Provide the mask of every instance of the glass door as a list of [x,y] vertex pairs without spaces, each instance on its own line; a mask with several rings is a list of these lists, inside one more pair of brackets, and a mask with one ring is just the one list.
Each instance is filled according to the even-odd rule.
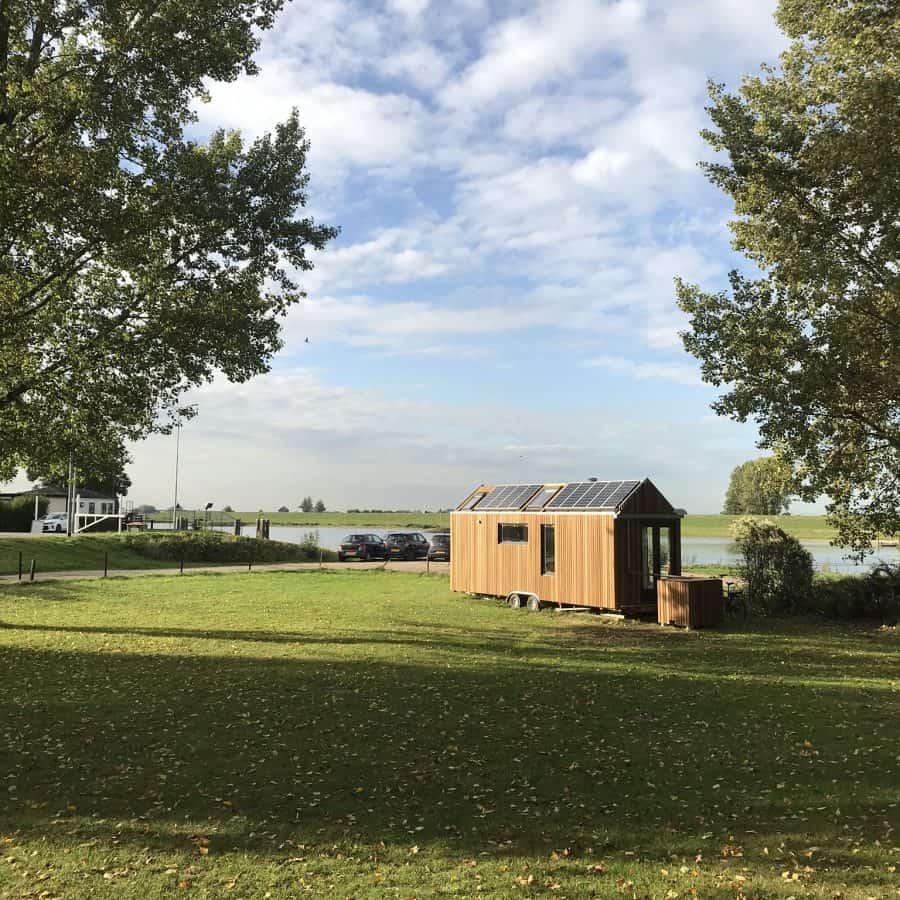
[[659,576],[669,574],[672,556],[671,537],[671,528],[666,525],[641,523],[639,531],[641,558],[641,593],[642,603],[656,603],[656,583]]

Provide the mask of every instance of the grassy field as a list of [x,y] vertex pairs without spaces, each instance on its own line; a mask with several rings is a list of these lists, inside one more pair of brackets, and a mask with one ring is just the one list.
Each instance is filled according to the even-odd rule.
[[[418,512],[364,513],[328,512],[322,514],[312,513],[306,514],[298,511],[286,513],[270,512],[246,512],[229,513],[245,523],[254,523],[259,516],[269,518],[273,525],[288,525],[313,528],[324,527],[370,528],[377,531],[395,528],[413,528],[425,530],[449,529],[449,513]],[[682,532],[685,537],[729,538],[731,525],[736,517],[719,515],[689,515],[682,522]],[[811,540],[830,540],[835,532],[826,523],[825,516],[784,516],[777,519],[779,526],[799,538]],[[170,514],[159,514],[156,518],[162,521],[169,521]]]
[[[306,527],[363,527],[379,530],[411,528],[425,530],[441,530],[449,527],[449,513],[413,511],[381,513],[348,513],[344,512],[306,513],[295,511],[284,513],[269,511],[238,511],[226,514],[215,510],[216,517],[224,516],[239,519],[246,525],[252,525],[260,517],[270,519],[272,525]],[[171,512],[158,514],[152,517],[156,521],[171,522]],[[184,511],[183,515],[190,517],[190,511]],[[202,519],[204,514],[200,511],[197,516]]]
[[[682,522],[682,537],[699,538],[731,538],[730,527],[738,517],[721,515],[688,515]],[[771,517],[782,529],[800,539],[829,541],[834,537],[834,529],[827,524],[825,516],[798,516]]]
[[56,583],[0,588],[0,897],[292,897],[429,897],[878,898],[896,896],[900,786],[900,639],[897,632],[770,622],[706,633],[602,623],[597,617],[532,614],[449,594],[446,578],[382,572],[313,572]]
[[[0,538],[0,575],[17,574],[20,552],[22,556],[23,577],[27,577],[31,561],[35,560],[37,572],[102,570],[107,554],[109,569],[153,569],[178,567],[183,553],[186,567],[242,563],[252,557],[257,562],[301,561],[305,558],[316,559],[315,553],[310,557],[303,557],[297,545],[271,541],[259,542],[243,541],[235,553],[227,553],[228,546],[232,541],[231,537],[200,532],[161,533],[138,537],[138,541],[153,544],[146,549],[155,551],[144,555],[126,545],[124,534],[84,534],[71,537],[52,535],[38,537]],[[324,554],[326,560],[333,560],[337,554],[326,550]],[[218,541],[226,545],[222,553],[208,552],[217,550]],[[215,545],[211,548],[205,548],[208,539]]]
[[35,558],[38,572],[63,571],[103,570],[105,553],[109,553],[109,568],[130,569],[146,569],[172,567],[173,562],[149,559],[128,549],[117,535],[109,534],[69,536],[51,535],[35,537],[10,538],[0,537],[0,575],[17,573],[19,553],[22,553],[24,571],[28,571],[31,559]]

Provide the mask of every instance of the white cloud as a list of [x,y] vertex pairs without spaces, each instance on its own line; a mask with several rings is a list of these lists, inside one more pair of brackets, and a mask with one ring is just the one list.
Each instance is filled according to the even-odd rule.
[[249,138],[271,130],[275,124],[286,119],[292,108],[297,108],[311,144],[309,167],[318,177],[339,178],[350,168],[364,169],[372,175],[378,170],[407,169],[416,165],[416,157],[423,147],[426,113],[420,102],[404,94],[380,93],[335,83],[306,83],[294,76],[290,62],[272,60],[258,77],[217,86],[213,89],[211,102],[198,108],[201,125],[240,129]]
[[[700,379],[691,364],[674,361],[684,318],[674,305],[672,276],[719,284],[728,268],[727,203],[705,183],[695,161],[710,154],[697,135],[703,125],[706,77],[733,82],[784,45],[770,18],[777,0],[448,0],[439,4],[423,0],[293,0],[262,43],[260,77],[214,87],[212,103],[200,108],[200,130],[223,124],[256,136],[298,107],[310,139],[310,193],[318,218],[345,226],[340,241],[318,257],[317,269],[301,276],[310,298],[289,314],[285,359],[322,360],[321,374],[291,370],[238,389],[217,387],[205,396],[204,422],[189,427],[217,459],[208,476],[227,468],[238,485],[257,457],[239,435],[246,421],[265,437],[257,442],[260,476],[252,484],[261,504],[272,472],[298,485],[308,473],[340,494],[351,471],[347,504],[394,505],[430,485],[454,482],[462,492],[478,479],[530,477],[632,474],[633,448],[641,447],[638,475],[671,471],[672,462],[651,455],[655,429],[620,410],[621,430],[609,430],[609,416],[591,409],[549,419],[536,397],[522,396],[515,411],[497,410],[478,395],[460,403],[456,379],[433,376],[448,359],[463,358],[484,383],[525,348],[589,361],[590,377],[630,376],[629,391],[654,378],[692,386]],[[403,356],[410,385],[427,384],[429,405],[417,405],[417,390],[383,392],[367,377],[354,384],[343,376]],[[737,446],[736,432],[704,422],[716,454]],[[327,351],[300,356],[306,340]],[[549,429],[560,435],[558,444],[545,440]],[[556,395],[567,391],[557,372]],[[690,421],[683,442],[692,448]]]
[[[705,446],[727,447],[736,427],[721,421],[684,424],[669,416],[629,417],[624,410],[599,405],[533,416],[525,398],[512,398],[502,406],[464,402],[453,404],[428,399],[399,399],[372,377],[328,385],[313,371],[296,369],[263,376],[241,386],[217,382],[193,393],[199,415],[182,429],[179,494],[185,508],[199,507],[207,502],[247,509],[295,506],[303,495],[322,496],[329,507],[433,508],[455,504],[478,482],[572,480],[593,476],[613,478],[653,476],[656,483],[676,500],[705,491],[710,503],[717,504],[733,462],[702,458],[702,465],[686,465],[681,458],[699,459]],[[136,502],[171,503],[175,438],[158,436],[133,447],[136,462],[128,468],[135,484],[130,495]]]
[[413,18],[422,15],[429,6],[430,0],[387,0],[390,7],[407,16]]
[[523,92],[534,86],[575,72],[586,57],[604,47],[608,48],[632,35],[643,13],[643,4],[635,0],[614,0],[605,4],[594,0],[555,0],[541,3],[534,12],[504,21],[489,32],[484,42],[484,54],[465,71],[461,78],[442,93],[442,100],[455,109],[470,108],[498,101],[508,95]]
[[686,385],[698,386],[702,384],[699,369],[695,366],[684,364],[636,361],[622,356],[602,355],[583,361],[582,366],[592,368],[601,368],[619,374],[628,375],[642,380],[651,379],[669,380]]

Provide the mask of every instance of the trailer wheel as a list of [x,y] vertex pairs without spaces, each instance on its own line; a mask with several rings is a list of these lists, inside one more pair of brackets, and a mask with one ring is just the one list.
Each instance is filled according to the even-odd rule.
[[517,593],[509,593],[507,600],[508,606],[513,609],[520,609],[523,605],[521,595]]
[[527,605],[528,611],[539,612],[543,607],[542,602],[538,596],[532,594],[528,596]]

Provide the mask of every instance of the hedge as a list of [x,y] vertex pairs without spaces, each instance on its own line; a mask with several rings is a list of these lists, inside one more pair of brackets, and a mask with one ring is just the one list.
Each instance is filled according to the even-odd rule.
[[804,611],[817,613],[829,618],[842,619],[880,619],[884,624],[897,623],[900,618],[900,566],[881,564],[864,576],[848,576],[816,579],[811,595],[803,605]]
[[[34,513],[34,496],[27,496],[14,498],[8,501],[0,501],[0,532],[30,532]],[[39,517],[43,517],[46,513],[49,503],[46,498],[38,498]]]
[[202,531],[180,532],[165,533],[151,532],[128,534],[124,539],[127,546],[137,553],[151,559],[194,562],[317,562],[321,558],[326,561],[336,560],[336,554],[329,550],[322,550],[308,541],[301,544],[230,535],[217,532]]

